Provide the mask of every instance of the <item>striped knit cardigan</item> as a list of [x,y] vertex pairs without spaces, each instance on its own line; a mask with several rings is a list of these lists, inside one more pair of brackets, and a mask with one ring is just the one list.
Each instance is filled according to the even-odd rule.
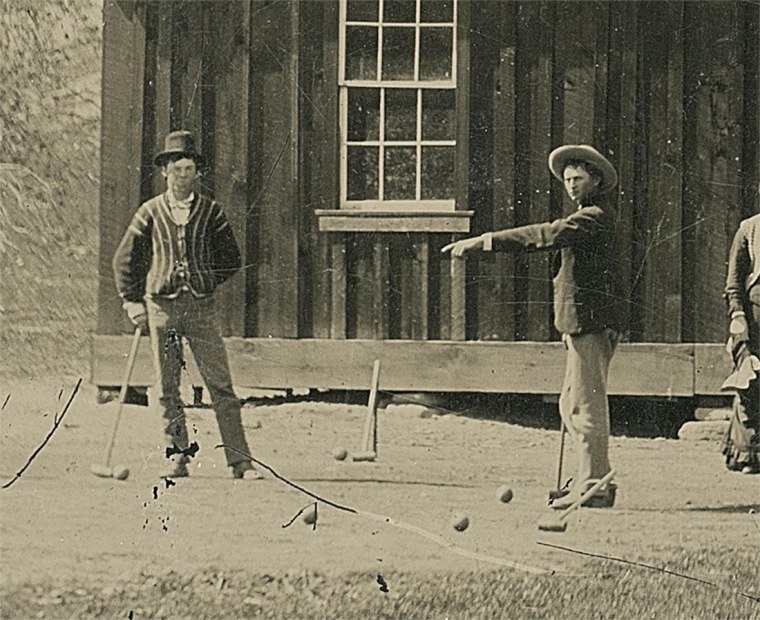
[[135,213],[113,259],[113,266],[118,293],[125,302],[140,302],[145,297],[159,296],[173,299],[184,289],[199,297],[206,297],[212,294],[217,286],[232,276],[241,266],[241,257],[235,238],[225,214],[215,201],[197,194],[191,206],[188,222],[183,226],[176,224],[172,218],[166,194],[161,194],[142,204]]

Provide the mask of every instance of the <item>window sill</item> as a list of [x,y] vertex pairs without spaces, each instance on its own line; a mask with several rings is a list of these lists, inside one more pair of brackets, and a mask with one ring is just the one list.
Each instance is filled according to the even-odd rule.
[[417,232],[440,233],[470,233],[470,220],[475,211],[418,212],[392,212],[348,210],[315,210],[321,232]]

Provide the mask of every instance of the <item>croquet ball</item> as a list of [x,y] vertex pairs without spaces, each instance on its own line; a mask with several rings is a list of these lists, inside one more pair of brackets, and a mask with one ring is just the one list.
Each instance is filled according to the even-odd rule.
[[503,503],[509,503],[513,498],[513,491],[509,486],[503,485],[498,488],[497,492],[497,496],[499,500]]
[[126,480],[129,475],[129,469],[125,466],[116,466],[113,471],[113,477],[119,480]]
[[316,521],[317,517],[317,513],[315,508],[316,507],[312,506],[303,513],[302,518],[303,522],[309,525],[313,525]]
[[469,518],[465,515],[458,514],[454,514],[452,518],[451,523],[452,527],[457,531],[462,532],[466,530],[469,526]]
[[339,447],[332,450],[332,455],[335,460],[342,461],[346,459],[348,455],[347,449]]

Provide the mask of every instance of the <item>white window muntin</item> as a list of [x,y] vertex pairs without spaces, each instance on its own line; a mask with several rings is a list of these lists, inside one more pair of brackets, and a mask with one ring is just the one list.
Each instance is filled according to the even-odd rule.
[[[438,147],[456,147],[456,140],[422,139],[423,112],[422,101],[423,88],[417,88],[415,140],[403,140],[385,139],[385,90],[398,88],[394,82],[388,88],[380,87],[378,130],[378,139],[372,139],[353,141],[347,139],[348,129],[348,96],[350,88],[341,88],[340,95],[341,142],[340,172],[341,176],[340,191],[341,208],[384,211],[392,210],[409,211],[450,211],[455,209],[455,199],[422,199],[422,176],[423,148]],[[415,149],[415,196],[413,200],[393,200],[385,199],[385,148],[406,147]],[[348,147],[377,148],[377,164],[378,178],[377,198],[372,199],[348,200]]]
[[[420,21],[420,0],[416,0],[416,22],[386,22],[381,19],[377,21],[348,21],[346,17],[347,5],[347,0],[340,0],[339,55],[339,85],[344,86],[347,82],[345,77],[346,39],[346,32],[348,26],[365,27],[375,27],[378,32],[378,42],[376,76],[382,76],[383,37],[384,29],[389,28],[415,28],[415,49],[414,53],[415,81],[409,84],[416,86],[424,85],[439,88],[456,87],[457,49],[457,24],[456,20],[458,0],[453,0],[453,7],[452,12],[454,21],[444,21],[438,22]],[[419,74],[420,30],[426,28],[451,28],[452,32],[451,63],[451,79],[447,80],[426,81],[418,82]],[[356,85],[376,85],[389,82],[380,80],[370,81],[350,81]],[[377,0],[379,18],[383,15],[383,0]],[[394,86],[400,87],[408,82],[398,81],[393,81]]]
[[[423,106],[422,93],[426,90],[456,89],[456,22],[420,22],[420,1],[415,2],[416,22],[346,21],[347,1],[341,0],[340,6],[339,50],[340,120],[340,202],[342,208],[381,211],[450,211],[455,209],[455,199],[422,199],[422,149],[428,147],[456,147],[456,140],[422,140]],[[346,38],[347,26],[375,27],[377,31],[377,42],[375,76],[382,78],[384,29],[415,27],[413,68],[414,80],[346,79]],[[379,108],[379,140],[348,141],[348,95],[351,88],[375,88],[380,91]],[[387,89],[405,89],[417,89],[416,124],[416,140],[385,140],[385,93]],[[415,151],[415,200],[385,200],[385,147],[413,147]],[[451,28],[451,38],[450,79],[420,80],[420,32],[423,27]],[[348,151],[350,146],[369,148],[377,148],[377,198],[368,200],[349,200],[347,196],[348,188]],[[383,16],[383,0],[378,0],[378,16]],[[456,20],[457,0],[453,0],[453,15]]]

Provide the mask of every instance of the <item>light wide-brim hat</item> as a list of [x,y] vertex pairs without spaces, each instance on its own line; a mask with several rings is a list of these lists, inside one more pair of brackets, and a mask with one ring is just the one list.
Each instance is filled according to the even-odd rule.
[[203,165],[204,161],[203,157],[196,149],[193,135],[187,131],[182,130],[169,133],[165,138],[164,146],[164,150],[155,155],[154,162],[156,166],[163,166],[171,159],[186,157],[195,161],[198,166]]
[[550,154],[548,160],[548,166],[554,176],[559,180],[564,182],[563,174],[567,162],[574,160],[587,162],[595,167],[603,175],[598,192],[603,193],[610,191],[617,185],[618,177],[616,170],[609,160],[590,145],[564,145],[553,150]]

